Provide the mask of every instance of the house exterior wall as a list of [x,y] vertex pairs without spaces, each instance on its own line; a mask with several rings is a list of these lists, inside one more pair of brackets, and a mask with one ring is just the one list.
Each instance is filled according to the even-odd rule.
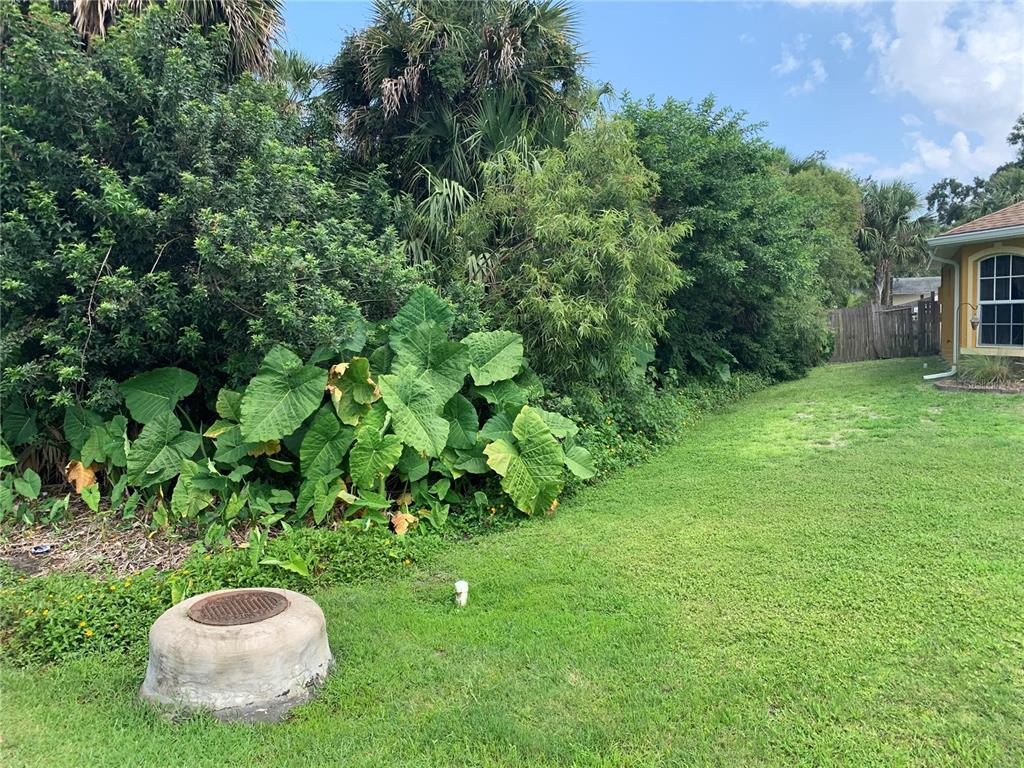
[[[998,355],[1024,357],[1024,347],[978,346],[978,331],[970,327],[970,319],[978,305],[979,293],[979,262],[985,257],[999,253],[1010,253],[1024,256],[1024,239],[1020,237],[1003,241],[965,245],[959,251],[957,257],[960,263],[960,291],[961,307],[959,344],[961,355]],[[947,360],[951,359],[952,345],[947,356],[946,347],[946,327],[952,334],[954,308],[952,290],[946,291],[948,270],[948,282],[952,284],[952,268],[944,266],[942,288],[939,298],[942,302],[941,319],[942,325],[943,355]],[[947,325],[947,309],[949,317]]]
[[941,282],[938,296],[940,303],[940,342],[941,355],[948,363],[952,363],[953,355],[953,348],[954,284],[954,267],[943,264],[941,271]]

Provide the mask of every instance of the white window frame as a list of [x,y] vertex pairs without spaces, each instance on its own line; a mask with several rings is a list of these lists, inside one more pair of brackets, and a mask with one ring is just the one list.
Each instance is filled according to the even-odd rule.
[[[1009,299],[999,300],[994,298],[990,300],[983,300],[981,288],[982,276],[982,264],[987,261],[996,259],[1001,256],[1010,256],[1012,266],[1014,256],[1024,259],[1024,253],[1015,248],[997,248],[977,255],[973,258],[976,275],[976,290],[978,314],[980,320],[983,305],[1024,305],[1024,299]],[[1001,344],[997,342],[984,344],[981,340],[982,325],[975,330],[975,348],[985,349],[1002,348],[1015,350],[1024,348],[1024,343],[1020,344],[1009,343]],[[1011,265],[1011,277],[1018,276],[1013,271]],[[993,277],[999,277],[995,275],[995,267],[993,267]],[[993,298],[995,295],[995,290],[993,285]]]

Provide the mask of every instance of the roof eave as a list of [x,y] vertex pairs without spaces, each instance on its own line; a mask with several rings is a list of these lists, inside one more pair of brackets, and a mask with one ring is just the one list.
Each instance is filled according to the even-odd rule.
[[926,240],[927,247],[932,248],[961,245],[969,243],[998,241],[1009,238],[1024,237],[1024,225],[1017,225],[1009,227],[1005,227],[933,237]]

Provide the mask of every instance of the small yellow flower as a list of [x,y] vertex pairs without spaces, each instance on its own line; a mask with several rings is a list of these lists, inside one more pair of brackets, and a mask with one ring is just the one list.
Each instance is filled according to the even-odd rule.
[[79,594],[76,596],[76,600],[80,600],[84,599],[84,594]]
[[85,627],[87,622],[83,620],[84,621],[80,621],[78,626],[81,628]]
[[404,560],[403,563],[406,566],[410,566],[412,563],[411,559],[408,559],[408,558]]
[[119,629],[119,625],[120,624],[116,623],[113,625],[114,629]]
[[124,583],[124,587],[127,588],[131,586],[132,582],[132,581],[129,577]]
[[85,633],[84,633],[86,637],[92,637],[94,633],[92,629],[86,629]]
[[44,616],[48,615],[49,612],[48,609],[43,609],[41,613]]
[[112,591],[116,591],[117,587],[117,585],[112,584],[109,586],[109,590]]

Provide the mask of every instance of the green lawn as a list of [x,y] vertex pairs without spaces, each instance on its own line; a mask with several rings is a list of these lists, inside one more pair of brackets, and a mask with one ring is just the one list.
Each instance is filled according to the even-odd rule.
[[[45,670],[3,672],[1,764],[45,766],[349,766],[1020,765],[1024,762],[1024,397],[946,393],[922,384],[920,360],[819,368],[807,379],[772,388],[702,422],[652,463],[626,471],[563,505],[555,518],[455,546],[396,582],[336,589],[319,595],[339,664],[319,698],[281,726],[222,725],[201,717],[171,725],[134,701],[143,670],[112,659],[73,663]],[[470,580],[470,607],[459,612],[448,596],[456,577]]]

